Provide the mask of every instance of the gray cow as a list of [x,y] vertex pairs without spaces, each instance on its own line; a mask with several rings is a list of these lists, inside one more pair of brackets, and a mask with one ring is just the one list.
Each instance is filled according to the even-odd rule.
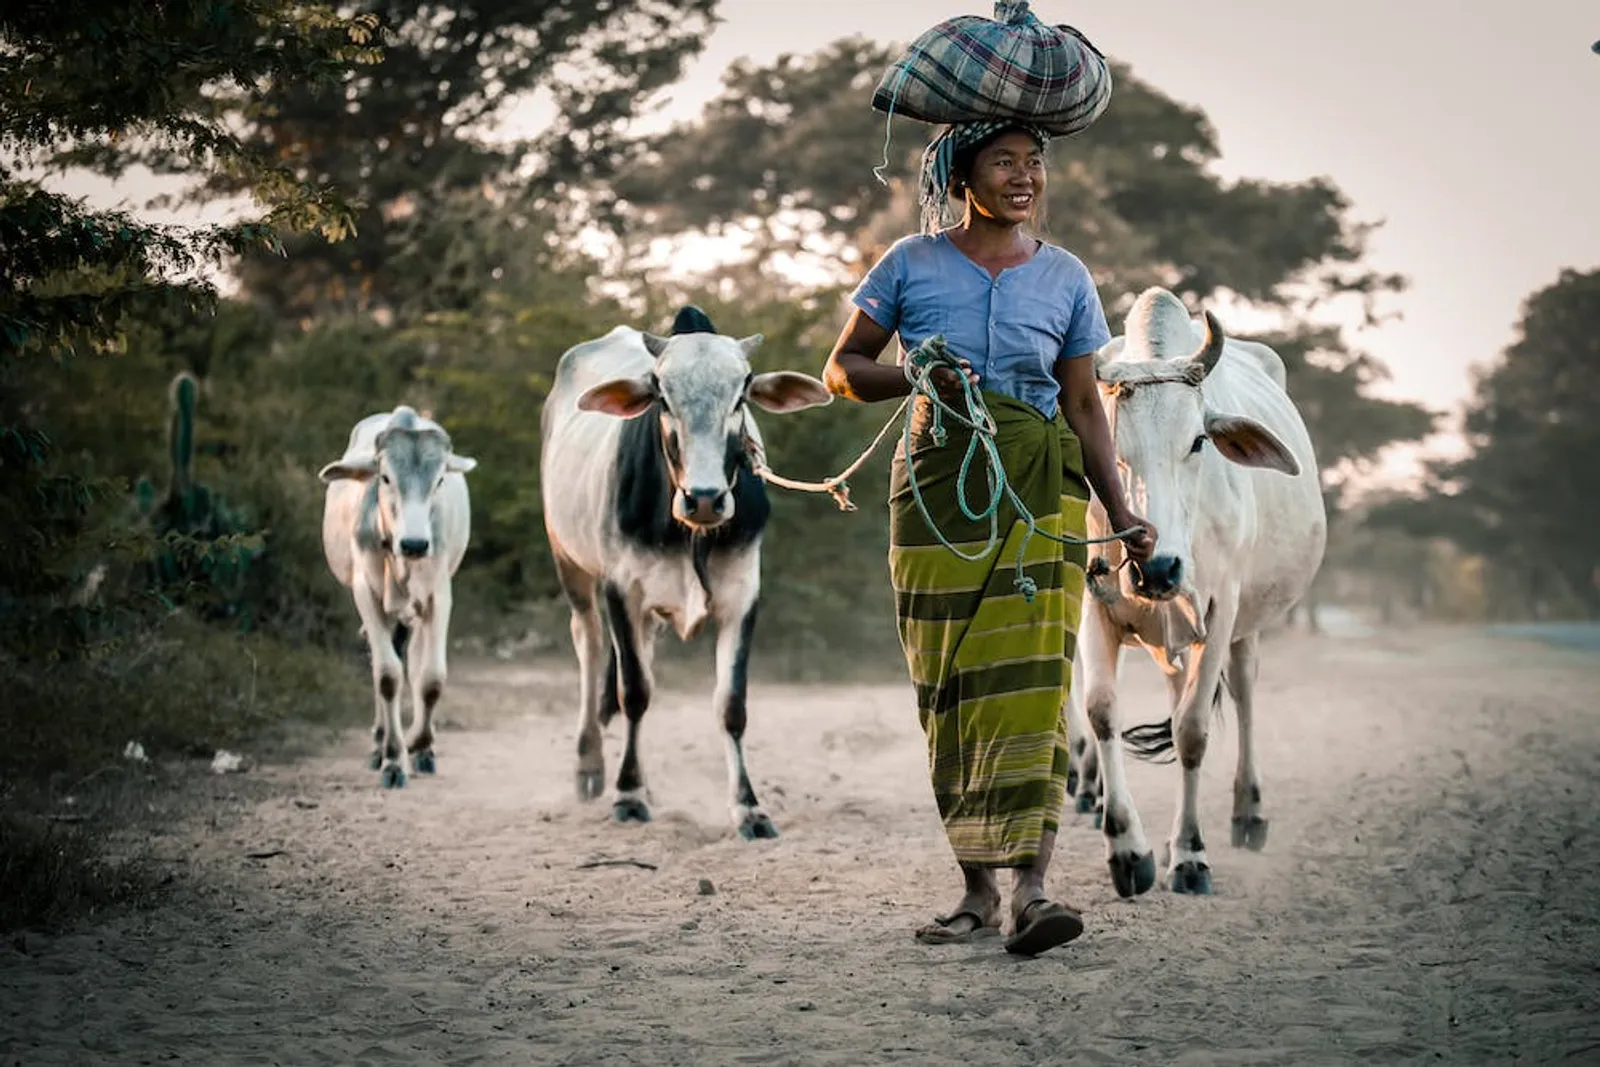
[[[385,788],[405,785],[409,752],[416,773],[434,773],[433,716],[447,677],[447,640],[452,603],[451,582],[470,540],[470,499],[464,475],[475,468],[476,460],[454,453],[449,436],[440,425],[404,405],[389,413],[372,414],[355,425],[342,458],[322,468],[320,478],[327,485],[323,526],[323,548],[331,572],[352,594],[370,650],[375,696],[374,751],[370,761]],[[412,731],[401,747],[400,691],[409,675],[412,693]]]

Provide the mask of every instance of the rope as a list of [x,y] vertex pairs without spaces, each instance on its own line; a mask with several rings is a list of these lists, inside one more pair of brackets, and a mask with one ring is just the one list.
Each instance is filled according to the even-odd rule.
[[[841,473],[820,482],[803,482],[781,477],[767,468],[762,447],[747,430],[747,447],[754,473],[772,484],[799,491],[828,492],[845,512],[858,510],[849,499],[847,479],[862,467],[903,413],[902,444],[907,457],[911,446],[911,403],[919,394],[932,404],[931,436],[936,448],[944,445],[948,435],[944,423],[947,416],[972,431],[958,474],[957,502],[963,515],[971,522],[989,521],[989,532],[983,551],[967,555],[947,538],[927,509],[913,465],[907,464],[909,484],[920,515],[942,546],[962,560],[972,562],[986,558],[999,544],[998,515],[1002,501],[1008,499],[1026,529],[1016,554],[1014,586],[1032,603],[1038,585],[1023,572],[1027,545],[1036,534],[1061,544],[1088,545],[1124,540],[1145,530],[1137,525],[1101,538],[1080,538],[1039,529],[1036,518],[1010,486],[995,438],[997,427],[978,390],[962,370],[957,359],[948,349],[942,335],[934,335],[907,354],[902,368],[912,389],[863,453]],[[967,494],[967,482],[972,463],[981,449],[986,463],[985,472],[990,498],[981,509],[972,507]],[[965,413],[945,403],[931,377],[940,367],[953,371],[961,383]]]

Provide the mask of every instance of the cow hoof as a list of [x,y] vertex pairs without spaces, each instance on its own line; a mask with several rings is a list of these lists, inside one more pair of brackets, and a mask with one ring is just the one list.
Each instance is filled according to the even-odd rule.
[[1135,857],[1124,853],[1113,854],[1108,862],[1113,884],[1120,897],[1127,898],[1144,893],[1152,888],[1156,880],[1156,867],[1153,853],[1148,851]]
[[632,821],[647,823],[652,820],[648,806],[642,801],[635,798],[625,798],[614,803],[613,810],[613,819],[619,823],[626,823]]
[[1232,843],[1234,847],[1245,847],[1255,851],[1261,851],[1266,846],[1268,835],[1268,820],[1259,816],[1237,816],[1232,819]]
[[415,773],[431,775],[436,773],[436,758],[432,749],[425,749],[413,755],[413,769]]
[[380,750],[376,749],[370,753],[367,762],[369,769],[375,771],[379,770],[382,766],[383,758]]
[[402,788],[406,783],[406,772],[397,764],[388,764],[382,767],[380,774],[380,784],[387,789]]
[[[1076,798],[1075,809],[1080,814],[1088,814],[1095,811],[1096,799],[1092,794],[1085,792],[1077,794]],[[1100,827],[1097,819],[1096,828]]]
[[1212,891],[1211,874],[1208,865],[1195,861],[1186,861],[1177,865],[1171,872],[1170,887],[1173,893],[1196,895],[1210,895]]
[[577,791],[580,800],[586,802],[598,799],[605,792],[604,771],[585,771],[579,770],[576,777]]
[[758,812],[751,812],[744,817],[738,827],[739,834],[744,840],[776,839],[780,836],[776,826],[766,814]]

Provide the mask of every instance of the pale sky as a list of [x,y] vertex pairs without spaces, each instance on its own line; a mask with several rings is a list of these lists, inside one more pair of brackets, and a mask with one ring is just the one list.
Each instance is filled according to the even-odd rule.
[[[1032,10],[1047,23],[1072,23],[1104,51],[1177,100],[1203,108],[1219,134],[1222,174],[1286,180],[1328,175],[1352,201],[1355,218],[1385,223],[1370,241],[1372,266],[1408,275],[1413,287],[1384,305],[1404,316],[1352,337],[1394,372],[1384,392],[1453,411],[1469,393],[1468,365],[1489,361],[1511,342],[1524,297],[1555,280],[1562,268],[1600,267],[1600,57],[1590,47],[1600,36],[1600,2],[1590,0],[1357,0],[1329,3],[1241,0],[1201,5],[1188,0],[1032,0]],[[959,14],[992,15],[993,4],[980,0],[721,0],[722,22],[668,105],[673,116],[692,114],[718,87],[722,70],[741,55],[765,63],[783,52],[807,53],[854,32],[877,40],[906,42],[941,19]],[[1058,141],[1051,156],[1071,152],[1071,141]]]

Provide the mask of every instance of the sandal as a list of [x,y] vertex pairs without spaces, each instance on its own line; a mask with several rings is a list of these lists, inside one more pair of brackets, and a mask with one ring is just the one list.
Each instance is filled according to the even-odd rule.
[[1058,903],[1043,898],[1028,903],[1019,914],[1014,932],[1006,941],[1004,947],[1008,953],[1032,957],[1074,940],[1083,932],[1084,924],[1080,913]]
[[[964,944],[976,939],[998,936],[1000,932],[998,925],[985,925],[984,918],[969,910],[961,910],[951,915],[935,917],[934,923],[919,928],[914,935],[918,941],[927,944]],[[958,919],[965,917],[972,921],[973,928],[964,932],[950,929]]]

